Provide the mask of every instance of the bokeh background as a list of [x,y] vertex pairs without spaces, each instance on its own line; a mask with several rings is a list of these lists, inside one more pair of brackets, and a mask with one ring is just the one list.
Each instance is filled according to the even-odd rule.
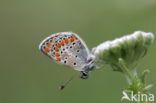
[[[58,86],[62,84],[66,80],[77,71],[71,69],[55,63],[45,56],[38,50],[38,46],[41,40],[53,33],[64,31],[72,31],[78,33],[83,38],[90,49],[107,40],[111,40],[117,37],[132,33],[137,30],[142,30],[146,32],[152,32],[156,34],[156,0],[0,0],[0,103],[121,103],[122,90],[128,86],[123,75],[117,72],[114,72],[107,66],[99,70],[92,72],[88,80],[81,80],[78,76],[62,91],[58,91]],[[147,78],[148,83],[156,84],[156,42],[155,42],[150,48],[147,54],[138,67],[140,72],[145,69],[150,69],[151,71]],[[156,94],[156,86],[150,91]],[[124,103],[129,103],[125,101]]]

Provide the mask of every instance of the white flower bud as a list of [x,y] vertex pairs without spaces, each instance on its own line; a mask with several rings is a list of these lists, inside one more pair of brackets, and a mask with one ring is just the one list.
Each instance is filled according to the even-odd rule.
[[111,64],[111,65],[115,71],[116,70],[120,71],[122,70],[119,70],[118,63],[119,62],[118,59],[121,58],[124,60],[129,68],[133,68],[131,67],[137,64],[135,63],[146,54],[148,48],[154,40],[154,34],[152,33],[146,33],[142,31],[137,31],[133,33],[133,34],[121,37],[111,41],[107,41],[103,43],[92,49],[92,54],[96,56],[98,61],[103,61],[103,63]]

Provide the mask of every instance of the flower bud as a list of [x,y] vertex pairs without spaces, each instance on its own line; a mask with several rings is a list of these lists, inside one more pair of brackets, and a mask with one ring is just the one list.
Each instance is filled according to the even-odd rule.
[[111,41],[107,41],[103,43],[92,49],[92,54],[96,56],[97,60],[97,62],[103,63],[110,64],[113,69],[113,70],[122,71],[119,66],[119,58],[122,58],[125,62],[128,68],[134,68],[139,60],[146,54],[148,48],[154,40],[154,34],[150,33],[146,33],[142,31],[137,31],[133,33],[133,34],[121,37]]

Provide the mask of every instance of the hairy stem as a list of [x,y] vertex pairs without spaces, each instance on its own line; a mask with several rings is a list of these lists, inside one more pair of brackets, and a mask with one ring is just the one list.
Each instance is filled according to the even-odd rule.
[[121,58],[119,58],[119,63],[120,67],[126,76],[130,79],[131,83],[133,82],[135,78],[134,77],[131,72],[130,72],[123,59]]

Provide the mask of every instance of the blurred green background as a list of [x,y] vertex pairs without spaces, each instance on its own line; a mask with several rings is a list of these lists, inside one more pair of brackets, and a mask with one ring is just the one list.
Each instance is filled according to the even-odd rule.
[[[108,66],[102,69],[92,72],[88,80],[82,80],[78,77],[73,80],[63,91],[58,91],[58,86],[62,83],[77,71],[71,69],[55,63],[45,56],[38,50],[38,46],[41,40],[53,33],[65,31],[72,31],[78,33],[83,38],[90,49],[107,40],[110,40],[124,35],[132,33],[137,30],[142,30],[146,32],[152,32],[156,34],[156,0],[0,0],[0,74],[0,103],[121,103],[122,90],[128,86],[123,75],[117,72],[113,72]],[[150,48],[148,53],[140,63],[138,67],[140,72],[144,69],[150,69],[151,71],[147,79],[148,83],[156,83],[156,41]],[[156,94],[156,86],[150,91]]]

